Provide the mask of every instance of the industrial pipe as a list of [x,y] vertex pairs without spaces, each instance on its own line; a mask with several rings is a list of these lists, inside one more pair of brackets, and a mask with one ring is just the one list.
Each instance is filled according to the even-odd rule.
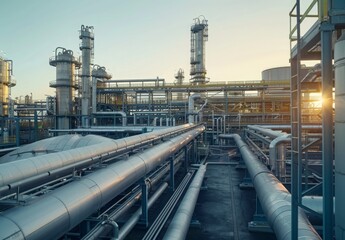
[[[127,236],[137,223],[139,221],[140,217],[142,214],[142,208],[140,207],[131,217],[121,228],[119,232],[119,240],[123,239]],[[151,208],[152,206],[156,201],[162,194],[168,186],[168,185],[165,181],[157,190],[148,201],[148,208]]]
[[276,172],[279,178],[282,173],[285,175],[283,172],[285,172],[285,162],[286,158],[285,154],[286,148],[286,144],[292,143],[291,142],[291,135],[289,134],[284,134],[272,140],[269,146],[269,160],[271,168],[272,171],[276,171]]
[[152,124],[153,126],[157,126],[157,121],[158,117],[154,117]]
[[[291,129],[291,125],[254,125],[257,126],[261,128],[276,130],[285,129]],[[305,125],[301,126],[303,130],[322,130],[322,126],[320,125]]]
[[0,217],[0,225],[3,229],[0,233],[0,239],[5,239],[11,237],[15,237],[18,239],[54,239],[59,237],[74,227],[87,217],[96,211],[122,192],[131,185],[141,179],[147,174],[165,161],[169,157],[177,152],[184,146],[189,143],[205,130],[205,126],[197,126],[196,128],[149,149],[141,153],[134,155],[128,159],[119,161],[95,172],[82,177],[80,180],[72,182],[49,193],[40,199],[24,206],[18,206],[2,213]]
[[[135,147],[138,147],[158,139],[175,134],[181,131],[184,131],[194,126],[187,124],[160,130],[152,132],[133,136],[121,139],[105,141],[101,141],[100,143],[89,146],[81,147],[60,152],[51,153],[48,155],[41,155],[2,164],[0,168],[0,192],[12,189],[12,185],[19,186],[23,183],[22,181],[28,178],[37,176],[42,174],[45,176],[51,176],[55,170],[69,166],[73,169],[76,163],[85,161],[87,160],[90,164],[98,161],[103,158],[107,158],[118,155]],[[45,140],[51,143],[54,139],[54,138]],[[92,139],[92,136],[86,136],[85,139]],[[16,150],[20,156],[21,149]],[[99,139],[102,137],[94,137]]]
[[195,207],[202,184],[206,170],[206,165],[201,165],[198,170],[182,201],[173,218],[165,235],[163,239],[166,240],[180,240],[185,239],[186,235],[187,235],[190,223]]
[[194,94],[190,96],[189,95],[188,104],[188,123],[193,124],[194,124],[195,116],[194,107],[194,103],[196,99],[201,98],[201,95],[199,94]]
[[[115,210],[115,211],[110,213],[106,213],[108,218],[108,220],[115,221],[131,208],[133,207],[135,203],[141,199],[142,193],[139,189],[136,194],[135,194],[129,199],[124,202],[119,210]],[[93,240],[97,239],[102,235],[103,235],[107,234],[110,230],[107,226],[109,225],[100,224],[102,225],[96,225],[95,228],[82,238],[82,240]],[[170,164],[166,164],[166,166],[156,175],[152,178],[147,179],[150,183],[148,187],[149,187],[149,189],[160,181],[163,176],[170,170]],[[179,159],[175,159],[175,164],[178,165],[174,170],[174,174],[178,171],[179,167],[182,164],[179,164],[181,160]],[[168,175],[163,181],[163,182],[167,182],[169,177]]]
[[[344,187],[345,179],[345,166],[344,162],[345,150],[343,142],[345,134],[345,80],[344,82],[345,74],[345,36],[344,32],[335,45],[334,52],[335,80],[335,149],[335,197],[336,195],[335,204],[335,227],[336,239],[341,240],[345,240],[345,207],[344,209],[345,195]],[[332,161],[332,158],[327,160]]]
[[[219,135],[223,138],[231,138],[235,140],[236,144],[240,151],[249,173],[251,177],[263,210],[268,221],[274,232],[278,240],[286,240],[291,239],[291,200],[290,202],[291,195],[281,182],[267,169],[265,165],[258,161],[257,157],[252,153],[247,145],[242,140],[238,134]],[[321,239],[302,210],[299,210],[298,215],[298,235],[299,239]]]
[[275,131],[270,129],[266,129],[259,126],[253,125],[248,125],[247,127],[252,130],[257,131],[269,137],[274,139],[275,138],[279,137],[285,134],[286,133]]

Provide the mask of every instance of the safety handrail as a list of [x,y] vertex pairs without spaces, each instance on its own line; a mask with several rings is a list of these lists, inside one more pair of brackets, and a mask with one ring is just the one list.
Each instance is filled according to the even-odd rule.
[[[317,5],[317,9],[319,9],[319,0],[313,0],[304,13],[301,15],[300,22],[301,23],[308,17],[320,17],[319,11],[318,14],[309,14],[316,5]],[[289,13],[290,19],[290,33],[289,35],[290,43],[297,40],[297,38],[293,36],[297,29],[297,22],[296,24],[293,28],[292,25],[292,19],[293,17],[297,17],[297,15],[293,13],[296,8],[297,4],[297,2],[293,7]],[[324,2],[323,0],[322,2]]]

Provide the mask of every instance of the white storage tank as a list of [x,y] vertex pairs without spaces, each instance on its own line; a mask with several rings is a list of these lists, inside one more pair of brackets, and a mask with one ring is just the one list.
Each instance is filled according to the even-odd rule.
[[286,66],[284,67],[279,67],[267,69],[263,71],[262,72],[262,80],[266,80],[268,81],[275,80],[273,81],[282,80],[290,80],[291,78],[291,70],[290,66]]

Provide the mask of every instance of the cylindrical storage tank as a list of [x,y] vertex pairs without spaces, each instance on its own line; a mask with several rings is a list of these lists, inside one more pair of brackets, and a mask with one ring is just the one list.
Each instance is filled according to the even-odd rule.
[[262,71],[262,80],[270,81],[273,80],[290,80],[291,78],[291,68],[288,66],[284,67],[280,67],[268,69]]
[[341,240],[345,239],[345,193],[344,189],[345,179],[345,164],[344,160],[345,152],[345,147],[344,149],[343,144],[345,133],[345,80],[344,82],[345,74],[345,35],[344,33],[335,45],[334,52],[335,80],[335,148],[335,225],[336,239]]
[[75,113],[73,108],[75,88],[77,88],[77,85],[75,81],[75,70],[76,66],[80,67],[80,63],[74,58],[73,51],[58,47],[55,52],[55,57],[50,58],[50,65],[55,66],[56,68],[56,81],[50,83],[50,87],[56,88],[56,105],[57,129],[71,129],[71,118]]

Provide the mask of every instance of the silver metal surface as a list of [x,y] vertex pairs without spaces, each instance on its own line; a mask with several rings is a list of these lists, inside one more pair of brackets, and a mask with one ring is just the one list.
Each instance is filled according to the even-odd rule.
[[280,67],[263,70],[261,74],[262,76],[262,80],[268,81],[275,80],[273,81],[286,80],[290,80],[291,78],[291,70],[290,66],[285,66],[287,67]]
[[110,79],[111,79],[112,76],[106,71],[105,67],[100,67],[99,65],[95,65],[93,66],[92,75],[92,113],[96,113],[97,111],[97,88],[99,85],[104,86],[106,86],[106,81]]
[[191,80],[190,78],[191,83],[202,84],[206,82],[205,54],[205,43],[208,39],[208,24],[206,19],[202,16],[194,19],[194,25],[192,25],[191,30],[191,71],[190,70]]
[[50,86],[56,88],[56,95],[57,101],[56,105],[57,123],[56,129],[69,129],[71,126],[70,122],[71,116],[75,114],[74,110],[73,105],[75,94],[75,88],[77,88],[77,84],[75,81],[75,70],[76,66],[80,66],[80,64],[73,55],[73,51],[64,48],[58,47],[55,50],[55,56],[49,59],[49,64],[56,67],[56,81],[50,83]]
[[13,161],[31,158],[37,157],[37,156],[50,154],[64,151],[78,148],[92,145],[100,143],[107,141],[112,141],[111,139],[104,137],[96,135],[85,135],[85,136],[73,134],[74,135],[65,135],[49,138],[35,142],[30,144],[24,145],[19,148],[17,148],[5,155],[0,158],[0,163],[12,162]]
[[82,96],[82,107],[81,105],[82,113],[82,127],[87,128],[90,126],[90,122],[89,118],[90,112],[90,94],[91,82],[90,84],[91,76],[91,63],[94,45],[94,35],[92,26],[87,26],[81,25],[80,36],[81,42],[80,49],[82,52],[82,77],[81,75],[82,82],[82,86],[81,90]]
[[0,57],[0,107],[0,116],[8,116],[9,114],[8,110],[9,108],[9,100],[10,98],[9,91],[11,84],[12,70],[12,66],[13,62],[10,60],[6,60]]
[[265,135],[273,139],[281,136],[287,134],[285,133],[269,129],[263,128],[259,126],[255,125],[248,125],[247,127],[252,130],[256,131]]
[[[281,182],[267,169],[265,165],[261,163],[242,140],[238,134],[226,134],[219,137],[228,138],[233,138],[241,153],[242,158],[252,179],[259,200],[266,217],[278,240],[286,240],[291,239],[291,225],[292,227],[291,218],[291,195]],[[300,209],[298,213],[298,233],[299,239],[321,239],[302,210]]]
[[177,210],[171,222],[163,239],[166,240],[172,240],[177,239],[181,240],[185,239],[188,232],[189,227],[193,214],[198,197],[199,193],[204,177],[206,170],[206,165],[201,165],[198,170],[184,197]]
[[189,96],[188,101],[188,123],[190,124],[194,124],[195,122],[196,111],[194,111],[194,106],[195,100],[201,98],[201,95],[199,94],[191,94],[193,95]]
[[16,233],[28,239],[55,239],[61,236],[66,232],[74,227],[87,217],[119,194],[132,184],[136,182],[165,161],[167,157],[179,151],[184,145],[189,143],[205,130],[205,126],[198,126],[192,130],[182,134],[161,144],[151,148],[142,153],[133,156],[125,160],[119,161],[91,174],[84,176],[79,180],[68,184],[50,193],[29,205],[16,207],[2,213],[0,217],[0,226],[8,226],[8,228],[0,232],[0,239],[5,239]]
[[[20,186],[21,181],[33,177],[36,182],[38,176],[44,177],[53,175],[53,171],[64,167],[67,171],[69,166],[73,170],[80,161],[85,166],[85,161],[89,162],[89,164],[97,162],[100,158],[114,156],[122,153],[136,147],[146,144],[151,141],[183,131],[193,127],[193,125],[186,124],[180,126],[163,129],[148,133],[138,135],[116,140],[109,139],[102,137],[89,135],[84,137],[76,136],[63,136],[40,141],[31,145],[28,145],[15,151],[11,159],[12,161],[0,165],[0,191],[10,190],[14,186]],[[63,150],[64,151],[50,153],[49,155],[39,155],[32,158],[32,152],[44,152],[48,149],[55,151]],[[15,161],[14,160],[18,154],[23,154],[26,158]]]
[[289,134],[284,134],[272,140],[269,146],[269,160],[271,168],[271,170],[275,172],[277,177],[279,178],[286,175],[286,171],[285,167],[286,163],[286,149],[288,144],[291,144],[291,135]]
[[344,189],[345,177],[345,164],[344,160],[345,152],[345,148],[343,143],[345,134],[345,80],[344,82],[345,74],[345,35],[344,33],[335,45],[334,53],[335,77],[335,82],[336,86],[335,91],[335,197],[335,225],[336,239],[342,240],[345,239],[345,193]]

